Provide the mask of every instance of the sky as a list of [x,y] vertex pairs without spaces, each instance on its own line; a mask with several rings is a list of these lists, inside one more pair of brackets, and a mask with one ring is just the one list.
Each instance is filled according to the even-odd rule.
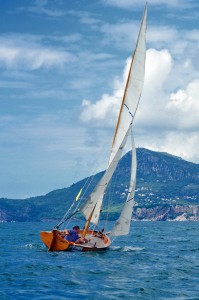
[[[19,199],[46,194],[53,190],[66,187],[105,168],[107,163],[116,122],[131,56],[135,46],[137,35],[145,4],[143,0],[15,0],[0,1],[0,180],[0,197]],[[146,68],[144,88],[139,107],[134,122],[134,133],[136,146],[169,153],[199,164],[199,6],[198,0],[150,0],[148,4],[148,14]]]

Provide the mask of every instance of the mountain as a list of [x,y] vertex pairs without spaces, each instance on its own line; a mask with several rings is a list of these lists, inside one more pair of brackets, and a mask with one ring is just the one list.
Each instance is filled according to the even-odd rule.
[[[133,219],[138,220],[199,220],[199,165],[184,160],[178,157],[165,153],[157,152],[142,148],[137,148],[137,155],[138,165],[137,176],[137,180],[134,211],[133,212]],[[52,219],[61,219],[67,207],[67,202],[71,203],[76,196],[78,192],[90,178],[89,177],[71,185],[70,187],[56,190],[49,193],[43,196],[39,196],[26,199],[10,199],[0,198],[0,222],[23,221],[36,221]],[[106,194],[105,203],[110,199],[110,194],[113,198],[117,205],[113,207],[110,214],[113,219],[117,217],[118,207],[126,195],[127,191],[129,177],[131,153],[129,151],[120,161]],[[93,176],[84,198],[86,198],[103,174],[103,171]]]

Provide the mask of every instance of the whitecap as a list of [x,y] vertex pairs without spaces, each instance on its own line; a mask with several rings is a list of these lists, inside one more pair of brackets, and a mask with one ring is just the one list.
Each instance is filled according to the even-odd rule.
[[34,244],[30,243],[31,244],[26,244],[25,243],[24,248],[33,249],[34,248]]
[[111,246],[110,249],[114,251],[121,250],[123,248],[120,246]]
[[141,251],[145,249],[141,247],[126,246],[123,247],[119,246],[111,246],[110,249],[114,251],[121,251],[125,252],[132,251]]
[[27,244],[26,244],[20,247],[23,247],[21,248],[32,249],[44,249],[42,248],[47,249],[44,247],[40,247],[42,246],[33,243],[29,243]]
[[132,251],[141,251],[145,248],[140,247],[126,246],[125,247],[124,246],[122,250],[125,252]]

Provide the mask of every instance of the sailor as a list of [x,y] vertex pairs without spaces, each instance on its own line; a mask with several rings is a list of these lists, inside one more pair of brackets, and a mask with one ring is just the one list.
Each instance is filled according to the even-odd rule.
[[79,238],[79,235],[78,234],[80,229],[78,225],[77,225],[73,227],[73,230],[65,230],[61,232],[64,234],[64,239],[71,242],[77,242]]
[[79,234],[80,229],[78,225],[77,225],[73,227],[73,230],[65,230],[61,232],[64,234],[64,239],[70,242],[73,242],[81,244],[87,242],[87,240],[85,239],[80,237]]

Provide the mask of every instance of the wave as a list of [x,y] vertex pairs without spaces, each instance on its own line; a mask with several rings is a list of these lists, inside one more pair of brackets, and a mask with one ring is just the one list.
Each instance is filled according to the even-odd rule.
[[141,251],[145,249],[141,247],[127,246],[121,247],[123,246],[112,246],[111,245],[110,250],[115,251],[127,252],[134,251]]
[[29,244],[25,244],[20,247],[22,248],[34,250],[39,250],[37,249],[41,250],[45,250],[44,249],[46,250],[46,247],[45,246],[33,243],[27,243]]

